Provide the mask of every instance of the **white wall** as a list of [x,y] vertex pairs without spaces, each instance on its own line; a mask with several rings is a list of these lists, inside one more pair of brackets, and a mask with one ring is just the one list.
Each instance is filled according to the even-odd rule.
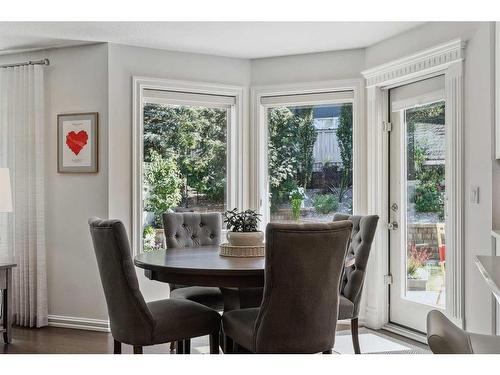
[[[366,69],[405,56],[450,40],[460,38],[467,42],[465,54],[465,171],[465,303],[466,329],[476,332],[491,333],[491,296],[474,263],[474,256],[481,254],[491,254],[490,232],[492,225],[492,150],[493,108],[493,77],[492,73],[493,55],[492,43],[493,39],[491,23],[455,23],[444,22],[427,24],[382,42],[366,49]],[[471,186],[480,186],[480,204],[469,204],[469,193]]]
[[[46,229],[49,315],[54,315],[100,319],[107,319],[107,313],[96,262],[87,225],[87,219],[92,216],[108,217],[108,188],[107,120],[108,110],[107,96],[108,92],[107,77],[107,45],[101,44],[6,56],[0,57],[0,63],[18,62],[33,59],[50,58],[50,66],[45,67],[46,123]],[[99,174],[61,174],[57,172],[57,114],[74,112],[99,112]]]
[[350,50],[299,55],[287,56],[272,58],[265,58],[252,60],[252,66],[251,77],[253,86],[276,84],[282,84],[302,82],[309,82],[325,80],[334,80],[360,78],[361,72],[364,68],[364,49],[359,49],[355,50]]
[[[122,219],[130,234],[132,219],[132,76],[140,76],[180,80],[207,82],[226,84],[248,87],[250,83],[250,64],[249,60],[227,58],[196,54],[174,52],[110,44],[108,53],[109,59],[109,172],[109,216]],[[166,284],[150,281],[144,277],[140,269],[138,273],[142,291],[148,301],[168,297],[168,288]],[[246,91],[244,105],[248,107],[248,94]],[[248,139],[248,131],[245,138]]]
[[[0,64],[45,58],[49,58],[51,63],[45,70],[47,116],[46,125],[46,184],[47,258],[49,315],[68,317],[107,320],[107,311],[87,224],[88,217],[122,218],[130,234],[132,214],[131,168],[132,164],[132,76],[140,76],[230,84],[248,87],[250,83],[250,61],[244,60],[104,44],[85,46],[50,50],[14,55],[0,56]],[[99,172],[95,174],[57,174],[57,134],[56,119],[58,114],[73,112],[99,112]],[[151,282],[138,270],[141,287],[147,300],[151,300],[168,297],[168,285],[161,283]],[[245,105],[248,106],[248,93],[245,91]]]

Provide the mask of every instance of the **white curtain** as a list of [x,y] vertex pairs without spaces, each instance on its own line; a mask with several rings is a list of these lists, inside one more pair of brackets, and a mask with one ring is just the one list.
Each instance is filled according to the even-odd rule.
[[46,267],[44,168],[44,137],[45,127],[43,67],[38,65],[10,68],[0,68],[0,167],[10,167],[13,199],[13,214],[0,214],[0,255],[12,256],[17,263],[13,273],[13,311],[16,324],[29,327],[39,327],[47,325],[47,290]]

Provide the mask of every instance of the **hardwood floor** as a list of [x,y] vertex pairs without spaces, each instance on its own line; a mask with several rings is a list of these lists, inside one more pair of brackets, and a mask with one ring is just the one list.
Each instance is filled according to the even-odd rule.
[[[9,354],[112,354],[114,345],[112,335],[107,333],[73,329],[50,327],[46,327],[39,329],[31,329],[14,327],[13,332],[13,339],[11,344],[7,345],[0,343],[0,353]],[[144,353],[164,353],[168,354],[170,352],[168,344],[144,347]],[[127,354],[133,354],[133,347],[129,345],[122,345],[122,353]]]
[[[12,344],[6,345],[0,340],[0,354],[112,354],[114,347],[113,339],[110,333],[98,332],[64,328],[46,327],[39,329],[33,329],[14,327]],[[144,354],[170,354],[170,344],[164,344],[144,347]],[[196,347],[204,347],[209,345],[207,337],[193,338],[191,345],[193,355],[197,352]],[[129,345],[122,345],[122,354],[133,354],[133,347]],[[344,329],[349,327],[339,325],[339,329]]]
[[[0,340],[0,354],[112,354],[114,347],[113,339],[110,333],[98,332],[64,328],[46,327],[39,329],[33,329],[14,327],[12,344],[6,345]],[[209,353],[209,338],[207,336],[192,339],[191,346],[191,354],[198,354],[200,351]],[[171,354],[169,344],[144,347],[144,354]],[[129,345],[122,345],[122,354],[133,354],[133,347]],[[351,329],[348,324],[339,324],[337,327],[337,332]],[[415,343],[411,340],[405,339],[397,335],[397,339]]]

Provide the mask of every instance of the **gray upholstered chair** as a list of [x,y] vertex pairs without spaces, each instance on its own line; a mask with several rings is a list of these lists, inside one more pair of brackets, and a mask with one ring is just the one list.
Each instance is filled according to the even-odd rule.
[[334,221],[348,220],[352,222],[353,226],[350,243],[346,259],[346,264],[340,286],[339,312],[338,319],[343,320],[350,319],[351,323],[351,331],[354,350],[357,355],[361,353],[358,334],[358,317],[362,292],[368,260],[378,221],[378,216],[374,215],[361,216],[357,215],[335,214],[333,219]]
[[427,339],[429,347],[434,354],[500,354],[500,336],[477,334],[467,332],[454,325],[443,313],[437,310],[431,310],[427,316]]
[[[220,213],[196,213],[191,211],[176,209],[176,212],[163,214],[164,233],[166,241],[167,249],[190,247],[199,247],[213,245],[219,245],[221,242],[222,219]],[[170,283],[170,298],[175,299],[187,299],[204,305],[218,311],[224,310],[224,302],[222,293],[220,289],[216,287],[188,286]],[[175,345],[171,342],[171,351]],[[184,343],[189,347],[189,340]]]
[[[330,353],[334,343],[336,327],[340,278],[352,226],[350,221],[331,223],[283,224],[271,223],[266,226],[266,258],[264,296],[260,307],[235,310],[223,314],[223,330],[226,337],[238,346],[255,353]],[[225,345],[230,349],[232,345]]]
[[[213,246],[219,245],[221,241],[222,218],[219,213],[176,212],[163,214],[163,220],[167,249],[174,248]],[[210,287],[188,286],[170,283],[170,297],[173,299],[187,299],[204,305],[218,311],[223,310],[223,297],[219,288],[215,287]]]
[[183,341],[191,338],[210,334],[211,353],[218,353],[219,347],[218,341],[220,328],[220,315],[215,311],[202,305],[186,300],[177,300],[167,299],[146,303],[140,291],[138,282],[131,256],[131,251],[126,232],[122,222],[118,220],[102,220],[98,218],[90,218],[89,225],[109,315],[111,331],[114,339],[114,349],[115,355],[121,353],[121,343],[129,344],[134,346],[134,353],[138,354],[142,353],[142,347],[176,341],[180,348],[184,346]]

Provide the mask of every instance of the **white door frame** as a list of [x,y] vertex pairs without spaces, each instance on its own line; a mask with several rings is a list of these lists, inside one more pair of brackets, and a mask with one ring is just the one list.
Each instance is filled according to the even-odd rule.
[[261,97],[301,94],[349,91],[353,91],[354,96],[353,103],[353,211],[357,213],[366,213],[366,143],[364,110],[365,106],[364,93],[364,79],[350,79],[345,80],[324,81],[262,86],[252,87],[251,92],[251,161],[250,172],[251,189],[250,202],[251,207],[260,211],[263,206],[264,195],[267,190],[265,184],[267,180],[267,125],[265,108],[261,103]]
[[389,219],[388,183],[388,133],[384,129],[384,124],[388,119],[388,89],[400,85],[425,78],[445,74],[446,121],[448,150],[447,157],[452,163],[445,183],[447,187],[446,214],[448,216],[447,239],[448,246],[457,251],[447,253],[446,298],[447,314],[459,327],[464,327],[464,170],[463,109],[463,64],[465,43],[458,39],[417,53],[413,55],[361,72],[366,79],[367,97],[367,162],[368,212],[378,214],[380,218],[380,229],[376,233],[368,266],[364,292],[365,304],[364,325],[378,330],[388,323],[389,311],[389,299],[388,288],[385,282],[385,275],[389,274],[389,256],[388,252],[389,238],[387,223]]

